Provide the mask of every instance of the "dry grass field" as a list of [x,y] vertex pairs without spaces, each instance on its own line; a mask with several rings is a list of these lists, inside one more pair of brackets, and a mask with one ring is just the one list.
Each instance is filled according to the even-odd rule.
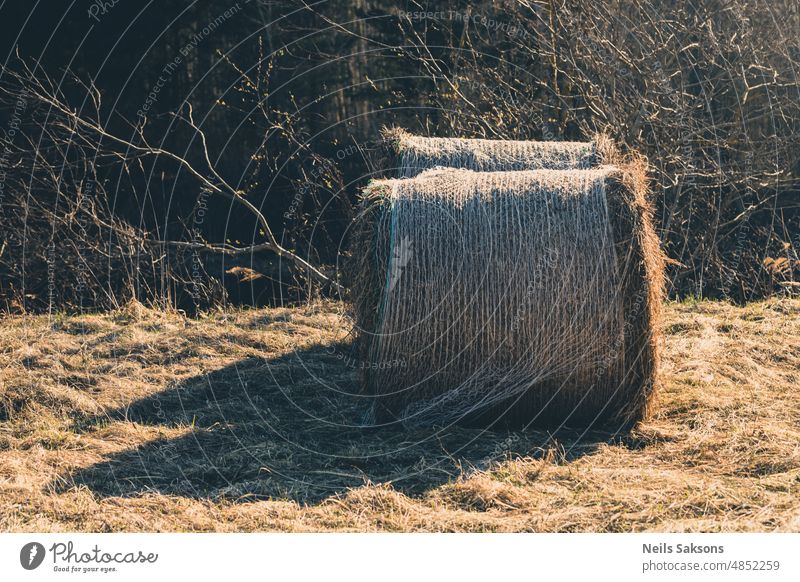
[[421,432],[359,428],[365,401],[355,393],[356,363],[351,362],[339,306],[327,303],[305,308],[234,311],[191,320],[134,305],[115,313],[77,317],[10,317],[0,320],[0,531],[23,531],[800,531],[800,300],[783,299],[740,307],[710,302],[669,304],[665,324],[665,384],[655,417],[630,432],[496,432],[466,429]]

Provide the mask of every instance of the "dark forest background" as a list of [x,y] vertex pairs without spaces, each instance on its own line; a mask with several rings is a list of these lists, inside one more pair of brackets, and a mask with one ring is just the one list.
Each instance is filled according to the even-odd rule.
[[[114,307],[131,299],[193,311],[224,303],[271,304],[301,301],[309,292],[335,295],[360,188],[381,172],[380,128],[396,125],[427,135],[525,139],[587,139],[600,130],[649,158],[659,234],[670,261],[668,277],[671,295],[747,300],[800,290],[800,0],[590,1],[415,2],[349,1],[86,1],[4,2],[0,7],[2,33],[0,200],[0,308],[11,311],[78,310]],[[312,276],[302,260],[319,270]]]

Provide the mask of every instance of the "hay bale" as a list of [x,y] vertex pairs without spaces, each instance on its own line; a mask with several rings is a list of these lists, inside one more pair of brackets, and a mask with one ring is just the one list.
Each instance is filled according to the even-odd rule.
[[374,396],[376,421],[418,424],[474,423],[485,425],[500,419],[508,425],[585,425],[606,421],[629,424],[645,416],[656,390],[658,363],[658,317],[663,285],[663,258],[651,224],[643,163],[586,170],[544,170],[509,172],[476,172],[460,169],[434,169],[413,178],[373,181],[366,190],[352,245],[354,278],[351,288],[364,393]]
[[454,138],[428,137],[413,135],[400,128],[392,128],[382,131],[386,154],[383,164],[386,173],[400,177],[413,177],[426,170],[436,167],[465,168],[476,171],[505,171],[547,169],[586,169],[616,163],[620,156],[612,140],[602,133],[589,142],[547,141],[524,141]]

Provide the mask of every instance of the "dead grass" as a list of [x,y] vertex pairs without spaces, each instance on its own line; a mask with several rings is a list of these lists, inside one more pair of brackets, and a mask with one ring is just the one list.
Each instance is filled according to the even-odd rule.
[[234,312],[191,320],[134,306],[116,313],[78,317],[13,317],[0,323],[0,529],[7,531],[377,531],[800,531],[800,300],[781,300],[736,307],[721,303],[671,304],[665,312],[665,385],[655,417],[630,432],[507,433],[461,429],[426,432],[358,428],[366,403],[354,393],[357,370],[336,305]]

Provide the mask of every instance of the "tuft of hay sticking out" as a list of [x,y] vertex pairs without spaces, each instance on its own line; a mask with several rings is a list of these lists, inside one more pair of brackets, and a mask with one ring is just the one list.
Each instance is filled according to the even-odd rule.
[[504,171],[546,169],[585,169],[616,163],[620,155],[613,141],[607,135],[599,134],[590,142],[544,141],[525,141],[428,137],[413,135],[397,127],[382,130],[385,155],[382,164],[387,173],[400,177],[413,177],[426,170],[437,167],[465,168],[476,171]]
[[409,179],[372,181],[364,195],[362,215],[353,238],[354,276],[351,290],[365,394],[373,395],[377,422],[401,421],[408,424],[492,424],[499,420],[508,425],[581,426],[611,422],[627,425],[646,417],[657,388],[659,350],[658,321],[663,289],[663,257],[652,226],[643,161],[586,170],[544,170],[480,173],[463,169],[436,168]]

